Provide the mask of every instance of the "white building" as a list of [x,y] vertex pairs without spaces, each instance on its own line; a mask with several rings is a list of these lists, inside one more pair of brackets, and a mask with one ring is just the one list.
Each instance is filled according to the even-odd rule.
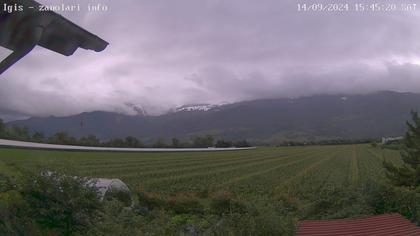
[[400,136],[396,137],[382,137],[382,144],[388,144],[394,141],[402,140],[404,137]]

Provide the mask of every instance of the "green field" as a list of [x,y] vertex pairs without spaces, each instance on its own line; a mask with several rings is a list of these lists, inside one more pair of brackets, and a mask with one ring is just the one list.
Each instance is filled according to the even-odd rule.
[[[31,176],[20,188],[18,196],[25,196],[28,201],[42,195],[44,200],[34,205],[23,205],[20,209],[35,208],[28,218],[13,219],[15,210],[9,210],[12,223],[32,219],[39,211],[37,207],[48,202],[57,208],[55,196],[76,201],[81,201],[80,191],[59,192],[55,180],[45,183],[42,176],[39,186],[25,193],[25,188],[32,186],[41,175],[31,175],[27,172],[38,172],[42,170],[56,171],[67,176],[77,176],[111,178],[119,178],[129,185],[134,205],[127,211],[122,204],[111,199],[103,202],[98,211],[89,217],[102,219],[82,229],[94,232],[106,232],[106,235],[198,235],[271,235],[294,235],[298,221],[304,219],[326,219],[356,217],[392,212],[400,212],[409,218],[413,211],[406,211],[415,205],[409,196],[391,190],[385,186],[386,179],[382,161],[386,160],[395,163],[402,163],[399,152],[387,149],[375,148],[370,145],[338,145],[332,146],[274,147],[263,147],[252,150],[218,152],[170,153],[120,153],[98,152],[74,152],[10,149],[0,149],[0,172],[19,180]],[[56,210],[68,206],[66,201],[61,203]],[[40,212],[51,212],[50,206],[46,206]],[[3,202],[17,197],[3,197]],[[17,192],[10,191],[2,195],[13,194]],[[63,227],[55,227],[59,232]],[[2,198],[0,192],[0,208]],[[43,227],[52,228],[48,225]]]
[[67,170],[80,176],[114,178],[119,178],[128,184],[133,189],[139,188],[145,191],[166,193],[200,191],[206,190],[211,191],[221,190],[234,192],[239,195],[256,195],[273,194],[292,191],[303,193],[308,190],[313,190],[338,186],[355,186],[370,179],[378,181],[384,181],[384,171],[381,163],[384,158],[393,162],[400,162],[400,157],[397,151],[374,148],[369,145],[344,145],[340,146],[318,146],[296,147],[258,148],[254,150],[219,152],[181,153],[117,153],[95,152],[72,152],[8,149],[0,149],[0,171],[8,173],[13,173],[22,168],[30,170],[36,168],[55,170]]

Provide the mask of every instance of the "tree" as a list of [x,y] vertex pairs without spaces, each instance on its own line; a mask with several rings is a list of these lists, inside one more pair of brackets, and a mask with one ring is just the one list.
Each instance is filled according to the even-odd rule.
[[9,129],[8,129],[6,133],[8,133],[7,136],[13,139],[22,140],[29,140],[30,138],[29,131],[27,127],[22,127],[15,124]]
[[176,138],[172,138],[172,147],[175,148],[180,148],[181,146],[181,145],[180,141]]
[[49,141],[52,143],[59,144],[68,145],[72,145],[77,143],[76,139],[75,138],[68,135],[68,133],[64,132],[58,132],[52,137],[51,137]]
[[408,129],[405,136],[404,143],[404,147],[401,153],[402,159],[404,163],[402,166],[395,166],[394,164],[384,161],[384,166],[387,170],[386,174],[393,184],[397,186],[403,186],[408,188],[412,190],[420,190],[419,185],[420,187],[420,118],[417,112],[411,111],[413,123],[406,122]]
[[234,142],[233,146],[238,147],[249,147],[251,146],[247,140],[242,140],[240,141]]
[[80,145],[87,146],[91,146],[95,147],[96,146],[100,146],[100,140],[94,135],[89,135],[86,137],[82,137],[79,141]]
[[153,148],[165,148],[167,146],[165,140],[161,138],[160,138],[156,140],[152,145]]
[[43,133],[39,132],[35,132],[32,136],[32,140],[36,142],[44,142],[45,138],[45,135]]
[[234,146],[232,145],[234,144],[230,141],[220,140],[218,140],[215,145],[215,147],[222,148],[226,148]]
[[210,135],[207,135],[203,136],[197,136],[193,138],[193,146],[196,148],[203,148],[212,147],[213,145],[214,138]]
[[5,134],[5,125],[2,119],[0,119],[0,137],[3,137]]
[[124,147],[125,145],[125,141],[119,138],[115,138],[117,139],[112,139],[108,142],[106,146],[115,147]]
[[136,138],[131,136],[129,136],[125,138],[125,143],[127,147],[134,148],[141,147],[142,145],[140,141]]

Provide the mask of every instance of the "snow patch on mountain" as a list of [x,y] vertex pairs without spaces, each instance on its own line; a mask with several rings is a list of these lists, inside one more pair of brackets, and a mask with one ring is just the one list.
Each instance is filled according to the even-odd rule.
[[224,105],[226,105],[229,103],[222,103],[218,104],[191,104],[187,105],[179,106],[175,108],[175,112],[193,112],[198,111],[203,112],[216,110],[218,108]]

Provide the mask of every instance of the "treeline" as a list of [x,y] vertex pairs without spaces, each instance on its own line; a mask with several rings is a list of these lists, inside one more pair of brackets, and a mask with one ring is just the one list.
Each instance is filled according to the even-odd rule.
[[90,135],[79,138],[74,137],[65,132],[58,132],[49,137],[40,132],[31,133],[27,127],[22,127],[17,125],[13,125],[9,127],[5,125],[3,121],[0,118],[0,138],[23,141],[32,142],[53,144],[86,146],[99,147],[137,148],[202,148],[215,147],[219,148],[238,147],[250,147],[249,142],[245,140],[235,141],[220,139],[216,139],[210,135],[198,135],[186,140],[181,140],[177,138],[172,138],[169,142],[164,139],[157,139],[147,144],[135,137],[131,136],[124,138],[114,138],[106,141],[102,141],[94,135]]
[[315,145],[335,145],[354,144],[359,144],[372,143],[377,142],[377,140],[371,139],[329,139],[331,140],[327,140],[307,141],[285,141],[281,142],[276,146],[296,146]]

